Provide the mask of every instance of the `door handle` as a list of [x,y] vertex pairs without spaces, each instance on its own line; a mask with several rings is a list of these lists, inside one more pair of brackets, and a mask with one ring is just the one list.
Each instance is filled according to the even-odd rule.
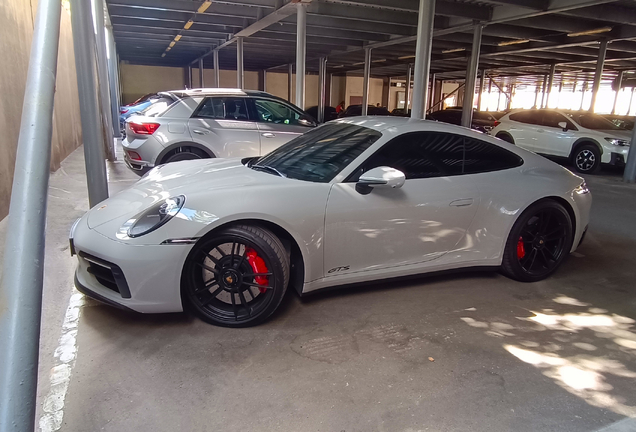
[[461,199],[455,200],[450,203],[450,206],[459,207],[469,206],[473,204],[473,199],[471,198],[467,199]]
[[208,134],[208,132],[204,130],[197,129],[193,129],[193,133],[200,134],[198,135],[203,135]]
[[262,133],[261,135],[266,138],[274,138],[276,135],[273,133],[265,132],[267,133]]

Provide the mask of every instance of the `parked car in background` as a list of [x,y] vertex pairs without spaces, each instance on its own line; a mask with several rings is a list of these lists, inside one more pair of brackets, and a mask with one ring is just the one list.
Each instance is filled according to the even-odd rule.
[[491,116],[497,120],[498,120],[509,112],[511,111],[507,110],[505,111],[484,111],[486,112],[491,115]]
[[316,126],[315,120],[295,106],[282,99],[264,92],[234,89],[195,89],[173,92],[180,99],[161,110],[157,110],[151,114],[134,116],[126,120],[126,139],[122,142],[127,165],[140,175],[157,165],[184,160],[220,157],[247,157],[267,154],[297,136]]
[[602,116],[610,121],[617,126],[623,129],[628,130],[633,130],[635,122],[635,116],[622,116],[607,114]]
[[159,104],[159,106],[154,109],[159,109],[164,108],[176,101],[178,98],[174,92],[161,92],[157,93],[153,93],[145,95],[133,103],[120,107],[120,114],[119,118],[120,128],[123,136],[125,136],[125,123],[126,119],[133,115],[136,115],[141,113],[153,105]]
[[496,137],[537,153],[552,157],[566,158],[570,160],[576,170],[581,173],[593,173],[603,164],[623,166],[627,158],[631,139],[631,133],[617,126],[600,115],[584,112],[571,112],[549,109],[514,110],[501,118],[500,124],[490,133]]
[[[499,121],[486,112],[473,111],[473,114],[471,128],[481,132],[488,133],[499,124]],[[462,109],[450,108],[433,112],[427,115],[427,119],[458,125],[461,125],[462,113]]]
[[[338,118],[338,114],[336,108],[329,106],[325,106],[324,111],[324,123]],[[306,113],[312,117],[317,120],[318,118],[318,108],[316,105],[305,110]]]
[[[362,105],[350,105],[348,108],[339,114],[339,118],[349,117],[356,116],[361,116],[362,112]],[[367,111],[367,115],[374,116],[390,116],[389,110],[384,107],[380,107],[369,105]]]
[[390,113],[391,116],[406,117],[410,117],[410,113],[411,109],[407,110],[403,108],[394,108]]
[[327,287],[475,266],[499,268],[502,273],[516,281],[533,282],[549,277],[580,244],[588,225],[592,197],[583,179],[548,160],[487,135],[443,123],[396,118],[362,117],[336,120],[304,134],[263,157],[189,161],[157,167],[136,184],[86,213],[71,230],[71,249],[79,259],[74,283],[81,292],[110,304],[143,313],[179,312],[186,308],[208,323],[231,327],[259,325],[275,312],[289,287],[302,295]]

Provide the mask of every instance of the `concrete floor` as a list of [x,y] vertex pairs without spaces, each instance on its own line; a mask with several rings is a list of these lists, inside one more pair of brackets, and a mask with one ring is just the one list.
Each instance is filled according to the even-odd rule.
[[[144,316],[85,301],[73,340],[70,385],[60,394],[58,376],[49,377],[50,368],[60,363],[60,334],[68,338],[69,314],[65,316],[71,295],[73,262],[68,253],[67,232],[73,220],[87,208],[81,152],[71,155],[51,180],[39,397],[44,430],[77,431],[338,431],[599,431],[635,431],[636,423],[624,417],[636,417],[636,226],[636,186],[622,184],[618,171],[587,178],[595,200],[587,241],[550,280],[532,284],[517,283],[495,273],[466,273],[431,277],[320,294],[301,300],[291,290],[273,319],[260,327],[245,329],[216,328],[184,314]],[[120,162],[110,166],[111,190],[119,190],[135,179]]]

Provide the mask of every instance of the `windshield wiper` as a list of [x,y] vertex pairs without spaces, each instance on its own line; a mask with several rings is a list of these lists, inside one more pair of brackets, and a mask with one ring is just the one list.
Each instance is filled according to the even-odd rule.
[[287,176],[275,168],[269,166],[254,164],[256,165],[251,165],[250,168],[254,169],[268,172],[273,173],[281,177],[282,177],[286,178]]

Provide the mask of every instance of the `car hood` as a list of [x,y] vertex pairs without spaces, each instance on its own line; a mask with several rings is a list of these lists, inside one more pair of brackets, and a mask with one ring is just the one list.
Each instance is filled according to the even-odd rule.
[[614,137],[631,141],[631,139],[632,131],[624,130],[597,130],[596,132],[602,134],[606,137],[610,137],[610,138]]
[[208,194],[216,190],[227,189],[236,189],[238,195],[245,188],[274,185],[294,181],[248,168],[238,159],[204,159],[199,160],[175,162],[157,167],[131,187],[111,197],[89,211],[87,221],[89,228],[93,229],[114,219],[126,216],[131,218],[160,201],[169,197],[179,195],[185,195],[187,207],[188,196],[204,192]]

